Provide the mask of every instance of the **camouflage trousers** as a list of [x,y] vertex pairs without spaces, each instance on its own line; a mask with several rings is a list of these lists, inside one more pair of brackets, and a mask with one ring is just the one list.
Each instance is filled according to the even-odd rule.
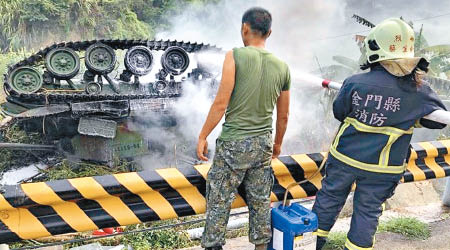
[[219,139],[216,142],[216,150],[212,166],[208,173],[208,177],[206,191],[207,201],[206,222],[205,229],[202,240],[202,247],[208,247],[221,246],[225,244],[225,239],[226,227],[229,217],[232,202],[234,201],[238,187],[242,184],[246,202],[249,210],[249,241],[255,244],[269,243],[271,236],[270,195],[272,188],[274,179],[271,164],[272,149],[273,145],[271,132],[260,136],[251,137],[240,140],[227,141],[223,141]]

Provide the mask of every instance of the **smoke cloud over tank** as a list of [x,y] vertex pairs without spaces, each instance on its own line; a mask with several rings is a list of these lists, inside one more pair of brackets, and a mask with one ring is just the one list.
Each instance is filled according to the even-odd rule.
[[[354,40],[355,34],[366,35],[369,29],[355,22],[350,16],[357,14],[376,24],[386,18],[403,16],[407,21],[413,20],[416,31],[424,23],[424,35],[435,44],[448,42],[448,32],[444,32],[450,16],[443,16],[439,19],[422,19],[438,15],[442,9],[450,9],[450,3],[439,1],[390,1],[386,0],[376,1],[359,1],[355,0],[339,1],[318,0],[320,1],[294,0],[279,1],[261,0],[242,1],[236,0],[226,0],[200,7],[194,6],[189,7],[180,15],[170,17],[172,28],[158,33],[156,38],[198,41],[214,44],[226,50],[242,46],[240,32],[242,15],[249,7],[260,6],[269,10],[273,17],[272,34],[267,43],[267,49],[289,64],[292,77],[292,90],[291,113],[282,154],[317,152],[327,149],[338,123],[331,115],[331,94],[319,86],[311,86],[296,80],[296,75],[316,70],[321,66],[333,64],[332,55],[341,55],[358,60],[360,52]],[[210,87],[186,83],[184,96],[175,107],[181,133],[195,146],[197,137],[213,99]],[[193,59],[201,64],[210,65],[219,74],[224,55],[207,55],[202,58]],[[210,148],[214,149],[215,140],[221,129],[219,125],[208,139]],[[152,138],[158,135],[165,144],[169,141],[160,133],[172,133],[165,131],[146,133]],[[196,162],[194,151],[188,157],[190,162]],[[176,139],[176,134],[165,137]]]

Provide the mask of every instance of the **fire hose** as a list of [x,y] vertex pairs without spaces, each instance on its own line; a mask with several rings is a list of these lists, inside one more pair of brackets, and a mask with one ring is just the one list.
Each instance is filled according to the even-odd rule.
[[[325,88],[336,90],[340,90],[341,86],[342,88],[342,83],[340,83],[333,81],[314,76],[304,73],[296,76],[299,82],[303,82],[318,86],[321,85]],[[450,113],[449,111],[441,110],[437,110],[423,117],[423,119],[425,119],[437,122],[444,124],[450,125]]]

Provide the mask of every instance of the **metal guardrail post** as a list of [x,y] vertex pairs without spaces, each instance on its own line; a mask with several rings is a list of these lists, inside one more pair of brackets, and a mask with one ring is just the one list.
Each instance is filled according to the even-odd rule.
[[446,183],[446,187],[444,192],[443,195],[442,199],[443,205],[450,207],[450,177],[447,177]]

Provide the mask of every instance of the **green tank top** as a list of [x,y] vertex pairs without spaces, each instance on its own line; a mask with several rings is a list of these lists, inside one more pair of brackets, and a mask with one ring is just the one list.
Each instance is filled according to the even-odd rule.
[[264,49],[250,46],[246,47],[233,49],[236,70],[235,77],[235,85],[232,94],[225,116],[225,120],[219,140],[233,140],[260,135],[272,130],[272,120],[274,108],[281,91],[289,90],[290,86],[290,72],[287,64],[283,62],[273,55]]

